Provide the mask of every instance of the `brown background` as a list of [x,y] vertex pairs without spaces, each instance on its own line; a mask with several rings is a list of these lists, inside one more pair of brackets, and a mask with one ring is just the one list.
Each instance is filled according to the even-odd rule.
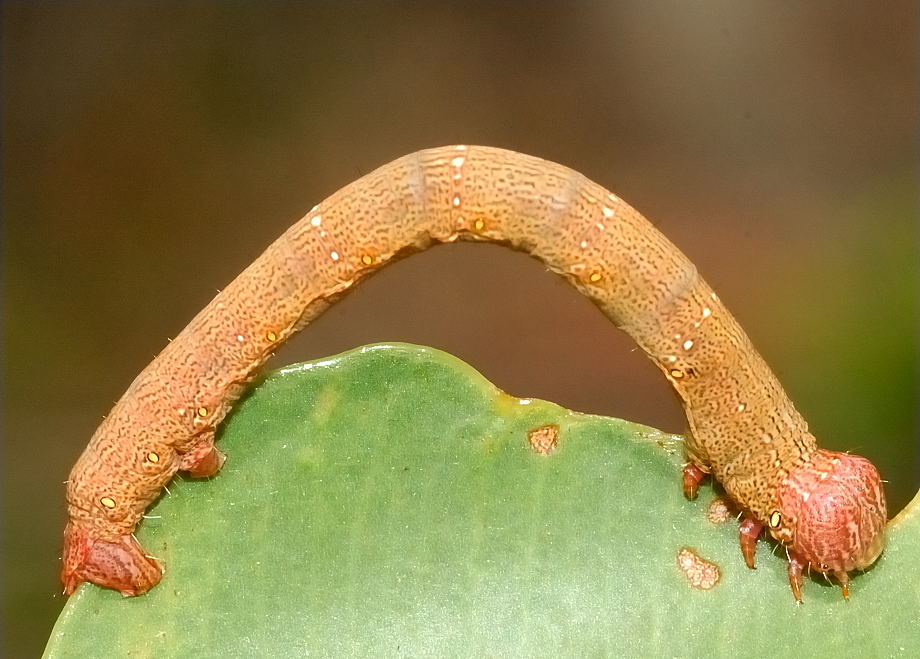
[[[422,147],[461,142],[502,146],[562,162],[611,188],[643,212],[689,255],[742,322],[826,446],[864,453],[881,465],[895,510],[904,504],[917,486],[918,311],[916,10],[913,3],[783,3],[725,2],[463,4],[121,3],[3,3],[3,215],[5,234],[4,618],[9,652],[25,657],[38,653],[63,602],[55,579],[63,512],[63,479],[103,414],[168,338],[290,223],[324,196],[378,165]],[[281,352],[274,365],[332,354],[372,341],[401,340],[436,346],[467,360],[505,390],[678,431],[684,426],[676,401],[655,369],[593,307],[531,260],[496,247],[441,246],[375,276]]]

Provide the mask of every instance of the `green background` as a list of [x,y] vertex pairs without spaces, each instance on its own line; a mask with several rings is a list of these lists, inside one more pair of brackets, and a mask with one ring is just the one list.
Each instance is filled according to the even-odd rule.
[[[896,510],[917,487],[918,316],[916,8],[912,2],[830,4],[727,2],[450,4],[4,2],[2,7],[4,314],[3,618],[8,652],[25,657],[39,652],[63,603],[56,580],[63,515],[63,480],[98,422],[136,374],[203,305],[286,227],[321,198],[374,167],[418,148],[456,142],[486,143],[566,163],[618,193],[656,223],[693,261],[739,318],[825,446],[866,454],[880,465]],[[588,303],[530,259],[494,247],[462,245],[433,249],[372,278],[281,352],[275,364],[323,356],[375,341],[404,340],[435,346],[463,358],[509,393],[548,399],[575,410],[613,415],[679,433],[684,429],[679,407],[655,368]]]

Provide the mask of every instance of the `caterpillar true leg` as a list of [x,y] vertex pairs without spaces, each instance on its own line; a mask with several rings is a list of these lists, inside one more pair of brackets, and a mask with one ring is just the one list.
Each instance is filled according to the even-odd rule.
[[764,526],[760,521],[745,515],[739,527],[739,537],[742,554],[746,565],[751,569],[755,569],[755,565],[754,561],[756,550],[756,544]]

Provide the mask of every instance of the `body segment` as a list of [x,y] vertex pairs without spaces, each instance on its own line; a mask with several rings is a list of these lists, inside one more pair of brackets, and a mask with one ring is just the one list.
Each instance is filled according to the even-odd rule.
[[[214,430],[272,351],[366,275],[394,259],[433,244],[461,239],[502,243],[535,256],[596,303],[615,324],[629,334],[663,372],[680,397],[689,422],[688,465],[683,484],[690,497],[702,476],[712,473],[751,520],[742,536],[755,538],[764,525],[794,552],[789,574],[807,564],[845,579],[847,570],[865,567],[879,554],[886,513],[878,475],[867,461],[851,471],[852,457],[819,450],[807,426],[741,328],[687,258],[635,210],[613,194],[569,168],[529,156],[490,147],[451,146],[421,151],[398,159],[334,193],[291,227],[206,307],[135,380],[94,435],[72,471],[67,491],[70,520],[65,535],[64,585],[70,593],[85,579],[135,595],[158,582],[161,571],[155,560],[145,556],[131,535],[147,506],[179,469],[203,476],[218,472],[224,457],[214,446]],[[845,510],[816,495],[823,517],[813,515],[817,485],[844,487],[855,507]],[[846,539],[838,540],[826,532],[829,518],[853,524]],[[820,539],[798,520],[819,519]]]

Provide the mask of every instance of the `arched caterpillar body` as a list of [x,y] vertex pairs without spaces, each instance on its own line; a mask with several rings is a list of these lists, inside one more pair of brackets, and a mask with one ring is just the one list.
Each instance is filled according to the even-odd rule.
[[802,571],[806,566],[834,575],[847,594],[848,571],[868,567],[882,551],[887,506],[875,466],[861,457],[822,450],[760,355],[692,263],[642,216],[616,196],[571,169],[537,158],[490,147],[452,146],[420,151],[393,161],[336,192],[289,229],[208,304],[138,377],[99,427],[73,469],[67,487],[69,522],[65,531],[62,578],[67,594],[86,580],[135,596],[158,583],[163,569],[142,550],[132,534],[145,509],[179,469],[201,476],[216,474],[225,458],[214,446],[215,429],[269,354],[364,276],[397,257],[440,243],[462,239],[503,243],[537,257],[591,299],[648,354],[678,393],[690,424],[683,481],[686,496],[693,498],[700,480],[711,472],[744,512],[740,536],[745,561],[752,567],[756,540],[764,527],[788,549],[790,582],[796,599],[801,600]]

